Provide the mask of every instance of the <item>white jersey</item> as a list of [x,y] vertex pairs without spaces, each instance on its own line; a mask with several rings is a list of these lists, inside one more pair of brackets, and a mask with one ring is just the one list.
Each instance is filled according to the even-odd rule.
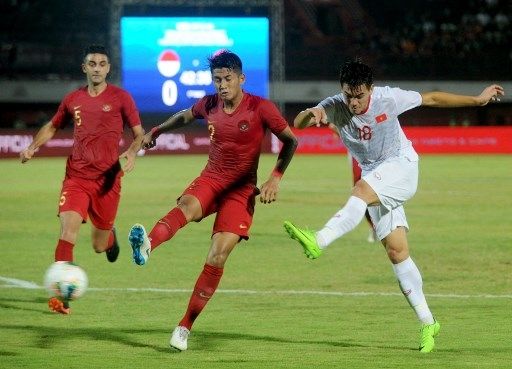
[[319,103],[317,107],[323,107],[326,112],[328,121],[336,126],[345,145],[351,154],[360,164],[364,171],[371,170],[387,159],[393,157],[404,155],[413,161],[418,161],[418,156],[403,131],[398,120],[398,115],[406,111],[421,105],[422,101],[421,95],[415,91],[406,91],[398,88],[374,87],[370,100],[368,108],[363,114],[355,115],[350,112],[345,96],[341,93],[327,98]]

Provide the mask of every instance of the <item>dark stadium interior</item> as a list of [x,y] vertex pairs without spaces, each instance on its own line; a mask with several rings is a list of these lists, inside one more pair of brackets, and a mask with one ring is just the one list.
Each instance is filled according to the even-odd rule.
[[[340,63],[349,58],[360,57],[375,68],[376,77],[380,80],[393,81],[443,80],[448,81],[512,81],[512,2],[508,0],[443,0],[409,1],[405,10],[403,1],[397,0],[380,1],[374,0],[284,0],[284,53],[286,81],[335,81]],[[101,0],[69,1],[50,0],[44,1],[10,0],[0,2],[0,81],[40,80],[51,81],[81,80],[83,76],[79,67],[83,46],[92,43],[110,44],[110,2]],[[468,109],[462,112],[430,112],[423,109],[407,115],[404,124],[420,125],[427,121],[431,124],[486,125],[511,125],[510,103],[479,110]],[[54,112],[56,104],[7,103],[1,100],[0,128],[37,127]],[[123,9],[125,14],[164,15],[170,11],[166,6],[145,5],[143,0]],[[262,15],[266,10],[256,7],[234,7],[221,15]],[[189,14],[200,15],[211,14],[211,8],[203,7],[181,7],[178,15]],[[284,108],[287,116],[293,116],[305,104],[286,104]]]

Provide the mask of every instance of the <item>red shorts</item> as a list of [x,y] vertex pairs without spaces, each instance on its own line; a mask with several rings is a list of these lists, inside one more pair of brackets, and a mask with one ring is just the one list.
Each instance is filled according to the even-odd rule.
[[245,183],[235,187],[228,189],[217,181],[211,178],[200,176],[193,181],[181,195],[192,195],[198,199],[202,208],[203,218],[204,218],[216,212],[216,217],[213,228],[212,234],[220,232],[228,232],[236,234],[245,240],[249,239],[249,230],[252,224],[255,202],[255,197],[260,193],[255,185],[251,183]]
[[113,227],[120,199],[121,185],[121,178],[122,174],[118,174],[109,184],[103,179],[88,179],[66,176],[63,182],[59,204],[59,214],[66,211],[74,211],[80,214],[85,224],[88,215],[96,228],[104,230],[109,230]]

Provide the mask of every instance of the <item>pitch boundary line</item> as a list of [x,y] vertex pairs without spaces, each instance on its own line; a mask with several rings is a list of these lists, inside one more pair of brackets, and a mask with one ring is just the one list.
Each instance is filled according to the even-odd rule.
[[[271,295],[307,295],[330,296],[345,297],[349,296],[354,297],[379,296],[402,296],[402,294],[397,292],[367,292],[363,291],[359,292],[323,291],[307,290],[272,290],[268,291],[243,289],[219,289],[215,293],[234,294]],[[121,292],[144,292],[167,293],[192,293],[191,289],[154,288],[103,288],[91,287],[87,290],[102,292],[114,291]],[[460,299],[480,298],[489,299],[512,299],[512,294],[497,295],[493,294],[448,294],[432,293],[425,296],[430,297]],[[0,288],[42,289],[44,288],[34,282],[0,276],[0,281],[5,283]]]

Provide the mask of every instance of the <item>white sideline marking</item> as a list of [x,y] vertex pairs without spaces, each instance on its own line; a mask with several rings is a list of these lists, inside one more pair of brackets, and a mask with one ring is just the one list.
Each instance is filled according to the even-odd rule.
[[0,281],[6,282],[8,284],[0,287],[13,287],[29,289],[35,289],[42,288],[33,282],[22,280],[11,278],[4,277],[0,276]]
[[[215,293],[238,294],[273,295],[310,295],[333,296],[402,296],[402,294],[397,292],[348,292],[326,291],[300,290],[273,290],[269,291],[240,289],[234,290],[219,289]],[[87,290],[94,291],[143,292],[172,293],[189,293],[193,290],[187,289],[144,288],[103,288],[91,287]],[[428,297],[449,298],[460,299],[476,298],[497,299],[512,299],[512,295],[508,294],[503,295],[483,294],[438,294],[434,293],[425,295]],[[17,279],[0,276],[0,281],[8,283],[0,286],[0,288],[13,288],[36,289],[43,289],[43,287],[36,284],[37,283]]]

